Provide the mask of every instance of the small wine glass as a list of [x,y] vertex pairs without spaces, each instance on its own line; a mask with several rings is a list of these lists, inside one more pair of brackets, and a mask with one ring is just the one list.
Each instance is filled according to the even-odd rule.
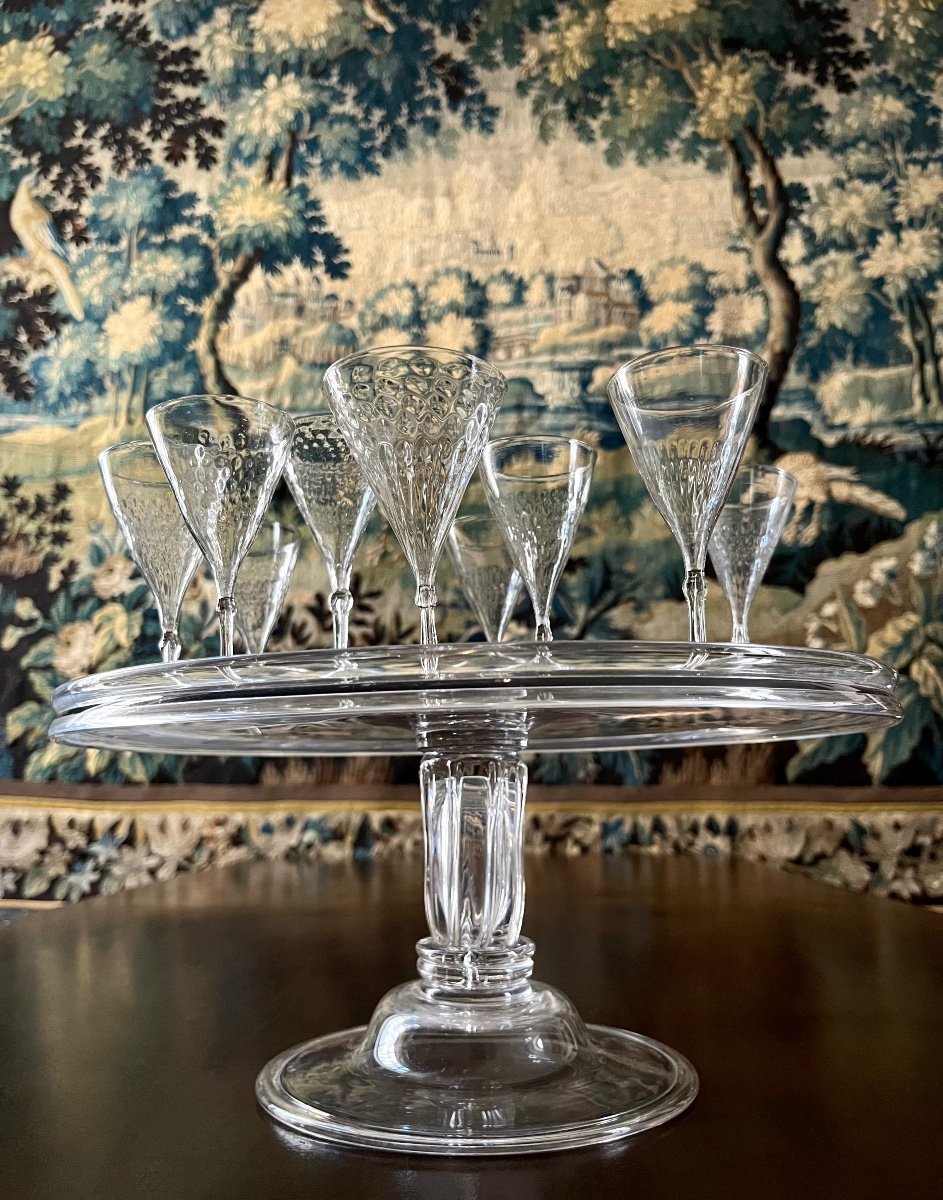
[[482,453],[507,386],[504,376],[494,367],[469,353],[426,346],[393,346],[360,352],[332,364],[324,375],[322,389],[342,433],[392,527],[416,579],[416,603],[420,613],[420,640],[425,646],[437,643],[435,620],[435,572],[460,502]]
[[293,425],[288,414],[257,400],[228,396],[198,395],[162,402],[147,413],[146,420],[156,450],[190,530],[208,560],[217,588],[221,655],[232,656],[235,610],[233,592],[238,569],[260,526],[286,462],[290,448]]
[[773,466],[751,465],[740,470],[736,476],[726,503],[720,512],[709,542],[710,557],[731,609],[732,621],[731,643],[749,643],[748,624],[749,610],[786,524],[797,487],[797,480],[787,472]]
[[376,499],[329,410],[294,416],[295,430],[285,474],[290,490],[322,556],[332,590],[329,601],[332,617],[334,648],[347,648],[349,639],[349,617],[353,604],[350,582],[353,560],[362,535],[376,504]]
[[498,643],[502,641],[509,621],[517,605],[523,581],[510,559],[504,539],[490,516],[471,515],[458,518],[450,529],[447,548],[465,596],[478,619],[487,642]]
[[299,547],[297,533],[293,527],[276,522],[266,522],[261,528],[240,566],[235,585],[236,627],[247,652],[251,654],[262,654],[282,607],[297,559]]
[[113,446],[101,452],[98,461],[106,493],[116,520],[133,559],[153,596],[161,629],[160,653],[164,662],[174,662],[180,657],[181,647],[177,628],[182,600],[203,554],[185,523],[163,468],[151,443],[144,441],[134,441]]
[[506,542],[511,559],[523,579],[531,599],[536,617],[536,641],[551,642],[550,613],[553,597],[572,547],[576,529],[587,503],[597,452],[574,437],[506,437],[489,443],[483,456],[482,473],[489,505]]
[[698,345],[652,353],[622,365],[613,376],[606,391],[640,475],[657,507],[680,545],[686,575],[683,589],[689,612],[689,637],[692,642],[706,642],[706,585],[704,573],[709,538],[742,457],[767,378],[767,363],[747,350],[717,345]]

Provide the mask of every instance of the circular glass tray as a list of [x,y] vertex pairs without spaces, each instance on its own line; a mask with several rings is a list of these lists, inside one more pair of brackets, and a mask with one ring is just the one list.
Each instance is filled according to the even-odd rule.
[[792,647],[716,644],[560,641],[549,645],[530,643],[373,647],[345,651],[323,650],[196,660],[128,668],[77,680],[55,692],[52,736],[63,743],[112,749],[221,755],[415,754],[420,730],[512,714],[526,714],[527,749],[568,752],[778,740],[864,731],[893,723],[902,713],[894,696],[895,672],[864,656]]

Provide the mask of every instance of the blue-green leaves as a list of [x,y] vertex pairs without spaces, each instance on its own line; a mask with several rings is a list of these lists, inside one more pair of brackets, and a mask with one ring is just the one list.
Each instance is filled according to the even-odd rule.
[[224,259],[231,259],[240,254],[262,254],[272,249],[290,245],[303,234],[305,197],[301,188],[290,188],[282,182],[270,182],[256,176],[242,175],[225,181],[212,200],[219,251]]

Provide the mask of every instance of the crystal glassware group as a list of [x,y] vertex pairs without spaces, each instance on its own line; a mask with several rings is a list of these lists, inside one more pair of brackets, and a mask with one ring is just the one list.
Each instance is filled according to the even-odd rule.
[[[345,1147],[471,1155],[570,1149],[624,1138],[679,1115],[697,1094],[697,1075],[684,1055],[640,1033],[584,1022],[564,993],[532,979],[534,945],[523,935],[526,754],[735,742],[874,729],[899,718],[889,670],[859,656],[785,648],[706,645],[705,570],[709,554],[731,606],[734,641],[747,641],[749,609],[785,524],[796,483],[775,466],[741,465],[766,382],[767,365],[746,349],[707,345],[666,350],[627,362],[611,378],[607,393],[641,478],[680,546],[691,643],[550,641],[553,603],[593,482],[597,453],[574,436],[492,436],[507,380],[493,366],[470,354],[429,347],[395,346],[356,353],[329,366],[322,383],[326,411],[291,415],[250,399],[199,396],[161,403],[146,416],[152,439],[103,453],[101,470],[122,531],[155,595],[167,661],[181,653],[176,620],[191,575],[204,556],[216,580],[223,660],[122,670],[60,687],[52,736],[72,744],[191,753],[419,753],[428,936],[417,943],[419,978],[386,992],[368,1025],[318,1036],[270,1059],[255,1082],[259,1105],[282,1129]],[[375,504],[383,510],[414,573],[421,645],[347,651],[353,558]],[[261,652],[285,595],[300,541],[294,531],[265,517],[283,475],[325,561],[337,651],[230,659],[236,630],[249,653]],[[446,548],[488,644],[436,647],[436,568]],[[499,647],[525,588],[533,607],[537,641]],[[464,495],[478,466],[487,510]],[[608,486],[620,484],[610,459]]]
[[[415,576],[421,642],[436,644],[436,571],[446,545],[460,584],[488,642],[501,641],[525,587],[533,606],[537,642],[551,641],[551,606],[589,496],[597,452],[573,436],[490,437],[508,383],[495,367],[471,354],[429,346],[398,346],[357,352],[330,365],[322,382],[325,410],[291,415],[264,402],[232,396],[189,396],[160,403],[146,414],[151,440],[114,445],[99,456],[107,495],[132,556],[153,594],[161,629],[161,657],[174,662],[182,650],[177,625],[183,597],[202,557],[209,564],[217,589],[221,655],[232,656],[236,632],[248,653],[262,653],[287,592],[300,545],[294,529],[264,517],[283,474],[320,553],[328,576],[335,649],[348,646],[352,567],[356,548],[378,501]],[[708,552],[732,610],[734,643],[748,641],[748,611],[785,525],[797,483],[775,466],[740,466],[768,373],[763,360],[745,349],[702,344],[650,354],[622,365],[609,382],[608,395],[638,472],[682,550],[690,641],[706,642],[705,569]],[[464,494],[479,463],[490,515],[457,516]]]

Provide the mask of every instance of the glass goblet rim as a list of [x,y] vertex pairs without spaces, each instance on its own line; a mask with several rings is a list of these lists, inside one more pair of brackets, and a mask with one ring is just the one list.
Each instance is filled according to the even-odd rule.
[[749,462],[742,464],[737,473],[736,478],[747,474],[788,479],[794,486],[796,477],[784,469],[773,464]]
[[[293,419],[287,410],[252,397],[246,397],[229,394],[195,393],[166,400],[152,407],[145,416],[150,429],[157,422],[160,435],[170,441],[176,440],[172,431],[165,429],[159,421],[163,416],[194,402],[224,401],[227,406],[243,413],[251,412],[256,416],[264,416],[268,422],[267,428],[283,427],[286,437],[291,435],[294,428]],[[191,423],[195,426],[199,422],[195,420]],[[206,404],[207,410],[211,406]]]
[[326,424],[336,429],[336,420],[330,408],[325,407],[314,410],[306,410],[290,414],[296,429],[312,427],[321,424]]
[[487,540],[463,543],[461,548],[476,549],[488,549],[506,546],[504,540],[492,517],[488,514],[467,514],[454,520],[450,529],[450,536],[454,536],[454,531],[458,528],[460,533],[472,525],[481,525],[493,536]]
[[487,442],[483,456],[486,461],[486,474],[492,474],[497,478],[513,480],[528,480],[537,481],[564,478],[571,474],[571,469],[551,470],[525,475],[513,475],[500,468],[494,461],[495,451],[500,452],[511,447],[561,446],[566,445],[572,450],[575,446],[578,454],[586,460],[576,464],[577,469],[591,467],[595,462],[598,456],[596,449],[580,439],[572,436],[552,435],[527,435],[523,436],[509,435]]
[[[142,487],[171,487],[153,443],[144,439],[134,439],[126,442],[121,442],[105,448],[97,455],[100,466],[104,470],[107,463],[107,471],[112,477],[122,479]],[[145,455],[159,471],[159,477],[151,480],[140,479],[123,471],[117,461],[119,454],[128,452]]]
[[[270,554],[287,546],[295,544],[299,541],[299,535],[297,527],[280,521],[267,521],[262,523],[255,539],[244,557],[258,557]],[[272,526],[277,526],[279,530],[278,544],[267,548],[257,548],[256,544],[263,535],[271,531]]]
[[[694,412],[698,410],[717,411],[734,403],[765,384],[769,369],[766,360],[754,352],[741,347],[710,343],[702,343],[689,346],[670,347],[645,354],[622,364],[611,376],[606,388],[610,400],[620,399],[619,390],[630,392],[633,406],[653,414],[663,413],[667,416],[676,416],[681,412]],[[690,402],[670,407],[664,405],[665,397],[647,397],[634,394],[629,381],[636,375],[663,364],[672,364],[704,358],[720,361],[729,360],[746,360],[757,373],[754,381],[746,388],[722,400],[710,401],[708,397],[692,397]]]
[[448,356],[455,360],[474,363],[484,374],[491,377],[493,381],[507,387],[507,380],[504,374],[490,362],[470,352],[432,345],[410,344],[394,344],[374,347],[368,347],[345,356],[333,362],[324,373],[322,384],[329,386],[335,378],[339,378],[343,370],[360,362],[366,362],[373,358],[382,358],[412,353],[416,353]]
[[744,475],[757,476],[769,478],[776,477],[782,481],[784,487],[778,494],[761,497],[755,500],[727,500],[723,508],[754,509],[768,507],[784,500],[793,501],[799,481],[789,472],[771,464],[750,464],[741,467],[734,479],[732,487],[736,486],[739,478]]
[[784,497],[780,496],[761,500],[744,502],[742,501],[728,501],[722,506],[721,513],[726,509],[738,509],[754,511],[760,509],[772,507],[776,502],[781,501]]

